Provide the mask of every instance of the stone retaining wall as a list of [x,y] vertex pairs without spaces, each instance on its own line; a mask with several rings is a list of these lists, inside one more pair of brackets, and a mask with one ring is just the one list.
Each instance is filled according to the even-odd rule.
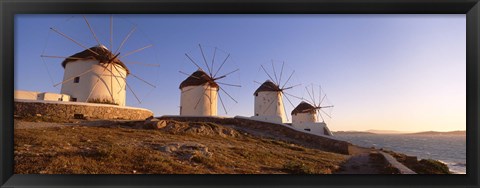
[[415,172],[399,162],[392,156],[391,155],[384,152],[380,151],[380,153],[384,158],[388,164],[389,164],[393,167],[399,170],[400,174],[416,174]]
[[233,118],[211,117],[196,117],[174,116],[163,116],[157,118],[162,120],[172,120],[184,122],[188,121],[203,122],[210,122],[225,125],[231,125],[233,128],[241,130],[257,136],[266,137],[274,139],[279,139],[288,141],[292,143],[309,147],[316,148],[326,151],[344,154],[350,154],[349,149],[352,144],[344,141],[341,141],[311,134],[309,134],[294,130],[277,124],[240,118]]
[[73,119],[82,117],[92,119],[112,119],[135,120],[143,120],[154,115],[150,110],[139,108],[134,108],[122,107],[114,105],[97,104],[73,102],[55,102],[33,101],[14,101],[14,115],[22,117],[35,116],[41,116],[58,119]]

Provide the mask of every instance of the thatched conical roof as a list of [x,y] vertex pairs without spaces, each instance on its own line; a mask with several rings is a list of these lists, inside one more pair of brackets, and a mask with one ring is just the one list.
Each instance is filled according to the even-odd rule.
[[212,77],[211,77],[206,73],[202,70],[200,69],[190,75],[189,77],[182,82],[181,83],[179,87],[181,89],[188,86],[200,86],[206,84],[204,83],[209,83],[210,85],[210,87],[219,88],[218,84],[216,83],[215,82]]
[[276,84],[269,80],[265,81],[254,93],[254,94],[258,94],[258,92],[268,91],[272,92],[273,90],[274,92],[281,91],[281,89]]
[[[75,54],[66,59],[62,62],[62,66],[65,68],[66,64],[70,62],[76,61],[79,59],[77,58],[92,59],[97,60],[101,63],[108,63],[115,55],[109,51],[106,47],[102,46],[95,46],[88,49],[91,49],[89,50],[85,50],[81,52]],[[120,61],[117,56],[111,63],[119,64],[122,67],[126,70],[127,74],[129,74],[129,70],[124,63]],[[97,54],[93,53],[92,51],[96,52]]]
[[310,104],[303,101],[293,110],[292,109],[291,115],[296,115],[298,113],[314,113],[316,110],[316,108]]

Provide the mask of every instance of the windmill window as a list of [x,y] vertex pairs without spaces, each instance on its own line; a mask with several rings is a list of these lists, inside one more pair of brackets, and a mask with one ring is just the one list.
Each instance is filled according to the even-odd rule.
[[77,100],[77,98],[71,98],[71,101],[76,102]]
[[258,112],[256,115],[255,113],[255,116],[259,116]]
[[74,83],[79,83],[80,77],[75,77],[74,79]]
[[311,131],[311,129],[303,129],[306,131]]

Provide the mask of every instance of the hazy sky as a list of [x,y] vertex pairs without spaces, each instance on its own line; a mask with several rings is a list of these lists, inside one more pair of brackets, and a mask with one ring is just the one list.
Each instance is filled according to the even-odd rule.
[[[269,78],[259,69],[262,64],[271,72],[271,60],[275,64],[278,76],[283,61],[285,61],[283,80],[295,69],[295,74],[287,85],[303,84],[287,92],[298,96],[308,98],[304,87],[311,84],[321,85],[331,104],[336,105],[332,110],[332,118],[326,120],[332,131],[380,129],[385,130],[418,131],[435,130],[439,131],[466,130],[466,44],[465,15],[457,15],[114,15],[113,20],[113,49],[117,48],[135,23],[136,29],[120,51],[124,54],[150,44],[155,46],[122,59],[133,73],[158,86],[154,88],[130,76],[127,80],[143,103],[139,104],[131,92],[127,91],[127,105],[151,109],[157,116],[169,114],[178,115],[180,99],[179,83],[187,77],[177,71],[191,73],[197,69],[186,57],[185,53],[191,54],[199,64],[204,63],[197,44],[202,44],[208,61],[212,60],[214,47],[218,47],[215,63],[216,69],[228,52],[231,56],[218,75],[240,68],[239,71],[222,80],[227,83],[240,84],[241,88],[223,86],[239,103],[233,103],[226,95],[222,95],[228,111],[228,115],[253,116],[253,92],[259,85],[253,81],[262,82]],[[85,49],[49,29],[53,27],[89,47],[97,44],[81,15],[17,15],[15,22],[15,89],[37,91],[60,92],[60,86],[53,87],[54,83],[62,82],[63,70],[60,64],[63,59],[53,58],[41,58],[40,54],[62,56],[69,56]],[[86,17],[102,44],[110,48],[110,15],[90,16]],[[161,65],[158,67],[132,64],[136,62]],[[284,101],[289,115],[293,108],[288,102]],[[219,102],[219,115],[225,115]],[[295,106],[300,100],[290,97]]]

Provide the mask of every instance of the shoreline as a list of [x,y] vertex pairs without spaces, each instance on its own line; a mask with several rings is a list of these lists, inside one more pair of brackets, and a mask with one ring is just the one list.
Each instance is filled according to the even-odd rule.
[[[435,135],[410,135],[412,134],[405,135],[397,134],[393,135],[389,134],[358,134],[344,133],[342,134],[335,134],[343,140],[365,147],[369,147],[382,148],[387,150],[391,150],[403,153],[409,155],[416,156],[420,159],[434,159],[438,161],[443,163],[449,167],[450,171],[456,174],[466,174],[466,160],[462,156],[461,152],[458,156],[458,158],[452,158],[452,152],[449,154],[445,151],[438,149],[442,147],[435,148],[426,147],[421,150],[415,148],[410,144],[414,143],[421,146],[426,144],[424,142],[431,140],[433,142],[435,138],[446,139],[456,137],[459,139],[464,139],[465,137],[461,135],[448,136],[442,135],[438,137]],[[401,144],[396,143],[397,139],[398,140],[405,137],[411,138],[407,140],[418,139],[414,142],[405,142]],[[393,141],[387,141],[379,142],[376,140],[382,140],[379,138],[388,138]],[[443,142],[437,145],[444,145]],[[423,138],[428,138],[427,140],[423,140]],[[446,154],[447,156],[441,156]],[[465,150],[465,147],[462,148]]]

